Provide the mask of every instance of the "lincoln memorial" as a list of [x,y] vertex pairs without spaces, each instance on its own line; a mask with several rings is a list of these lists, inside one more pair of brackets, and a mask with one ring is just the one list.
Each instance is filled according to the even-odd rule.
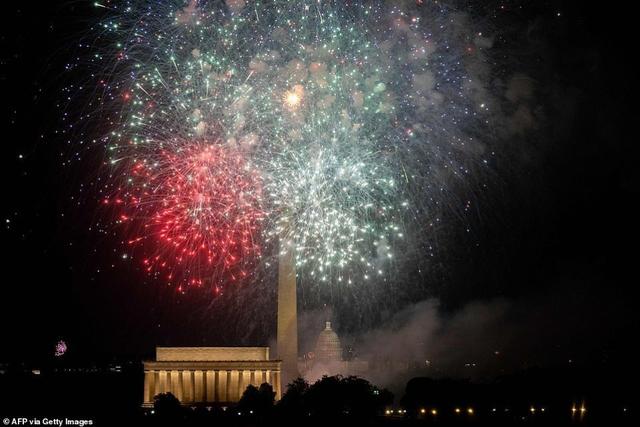
[[209,403],[230,403],[238,401],[248,385],[258,386],[265,382],[272,385],[277,401],[281,397],[281,360],[269,360],[269,347],[156,347],[156,361],[144,361],[144,391],[143,406],[153,406],[154,396],[163,393],[170,392],[184,405],[205,405]]

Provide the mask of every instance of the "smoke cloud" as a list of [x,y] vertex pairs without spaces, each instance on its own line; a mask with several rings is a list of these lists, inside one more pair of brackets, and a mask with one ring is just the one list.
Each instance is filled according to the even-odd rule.
[[[401,393],[407,381],[416,376],[467,378],[473,380],[488,380],[524,369],[540,366],[592,363],[605,355],[608,349],[617,344],[608,341],[612,330],[630,328],[630,314],[620,309],[620,302],[615,297],[583,293],[575,286],[566,291],[548,293],[514,299],[500,298],[471,302],[455,310],[445,310],[437,299],[429,299],[409,306],[398,312],[383,326],[353,336],[341,336],[338,324],[335,328],[340,336],[346,357],[367,360],[370,366],[367,378],[375,384],[386,387],[397,393]],[[325,309],[304,313],[300,319],[301,351],[311,351],[325,320],[331,320],[331,310]],[[355,353],[350,355],[348,349],[354,349]]]

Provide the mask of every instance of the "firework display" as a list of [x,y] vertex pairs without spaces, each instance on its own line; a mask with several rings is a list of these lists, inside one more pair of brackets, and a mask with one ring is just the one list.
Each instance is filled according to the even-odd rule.
[[101,124],[109,129],[97,141],[108,150],[110,178],[103,188],[105,204],[117,206],[117,220],[147,271],[173,283],[200,285],[211,276],[233,280],[250,274],[250,265],[258,265],[266,247],[292,246],[298,271],[318,280],[351,283],[383,274],[407,234],[426,222],[438,221],[437,210],[456,180],[463,181],[474,163],[482,163],[483,146],[471,136],[489,105],[478,101],[481,86],[471,76],[464,59],[486,43],[481,35],[461,32],[453,12],[442,5],[411,2],[229,1],[95,3],[109,14],[99,27],[97,39],[91,46]]
[[68,348],[66,342],[62,340],[60,340],[55,344],[54,356],[59,357],[60,357],[64,356],[67,351]]
[[160,154],[155,164],[136,162],[130,175],[130,184],[123,195],[113,202],[123,205],[123,212],[120,217],[120,222],[143,220],[143,227],[134,227],[132,233],[140,232],[127,242],[131,245],[147,244],[150,255],[142,260],[147,272],[166,271],[166,280],[172,280],[176,274],[181,275],[178,280],[185,280],[192,285],[202,285],[202,278],[197,277],[201,270],[229,272],[232,280],[236,280],[236,274],[246,277],[245,264],[251,257],[259,255],[259,248],[254,237],[265,214],[261,211],[260,178],[237,152],[229,150],[222,145],[205,143],[193,145],[179,142],[177,148]]

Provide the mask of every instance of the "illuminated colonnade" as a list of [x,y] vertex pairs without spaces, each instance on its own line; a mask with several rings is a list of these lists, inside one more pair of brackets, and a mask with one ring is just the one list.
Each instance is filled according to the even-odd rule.
[[249,384],[259,387],[263,383],[271,384],[278,400],[281,395],[281,362],[277,360],[269,360],[269,349],[265,347],[158,347],[156,351],[156,361],[144,361],[144,389],[143,406],[152,406],[154,396],[161,393],[171,392],[183,405],[214,403],[237,402]]

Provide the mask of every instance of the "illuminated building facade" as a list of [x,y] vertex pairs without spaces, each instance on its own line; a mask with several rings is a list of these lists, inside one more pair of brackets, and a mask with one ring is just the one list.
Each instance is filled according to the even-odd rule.
[[331,322],[327,321],[325,324],[325,329],[321,331],[317,339],[314,351],[305,355],[299,362],[299,370],[307,379],[312,381],[320,378],[324,375],[340,375],[347,376],[352,375],[361,376],[366,376],[369,371],[369,362],[361,360],[344,360],[342,344],[337,334],[331,327]]
[[144,361],[144,387],[143,406],[153,406],[154,396],[163,393],[170,392],[184,405],[202,405],[218,403],[231,403],[239,401],[247,386],[251,384],[257,387],[263,383],[271,383],[277,401],[281,397],[281,360],[269,360],[269,347],[156,347],[156,361]]

